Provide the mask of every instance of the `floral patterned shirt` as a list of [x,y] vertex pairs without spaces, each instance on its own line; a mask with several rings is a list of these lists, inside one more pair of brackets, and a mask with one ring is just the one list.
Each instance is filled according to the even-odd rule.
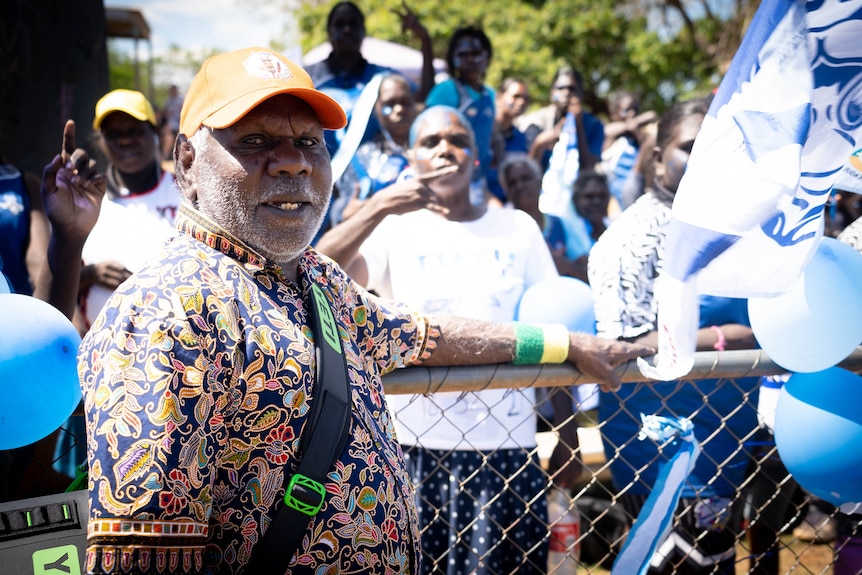
[[399,304],[383,303],[353,282],[335,263],[309,248],[299,262],[300,286],[286,280],[281,270],[189,206],[182,206],[176,225],[183,232],[152,262],[118,289],[80,345],[79,368],[87,418],[90,504],[87,573],[240,573],[275,515],[284,491],[285,475],[296,469],[300,439],[314,395],[315,347],[306,314],[311,283],[321,286],[332,306],[347,360],[354,411],[347,446],[326,479],[326,501],[307,529],[286,573],[416,573],[420,551],[413,495],[385,403],[381,376],[397,367],[422,360],[433,350],[440,330],[426,318]]

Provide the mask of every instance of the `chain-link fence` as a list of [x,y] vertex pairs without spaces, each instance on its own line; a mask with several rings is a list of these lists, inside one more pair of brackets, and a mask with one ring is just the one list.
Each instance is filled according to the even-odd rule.
[[[405,455],[414,466],[418,447],[433,447],[434,461],[424,463],[427,474],[415,475],[424,538],[443,537],[440,553],[423,556],[423,564],[444,573],[456,547],[464,549],[451,573],[471,573],[480,565],[490,573],[574,573],[572,559],[578,555],[577,574],[608,573],[654,480],[649,470],[670,456],[667,445],[636,437],[641,413],[686,417],[713,423],[698,432],[703,465],[713,475],[700,478],[677,510],[675,527],[702,523],[705,516],[735,551],[730,558],[736,575],[821,574],[844,575],[862,572],[862,515],[845,515],[827,503],[814,500],[796,484],[781,462],[771,435],[756,417],[762,378],[782,371],[760,351],[698,352],[694,368],[684,381],[657,384],[646,382],[633,362],[618,371],[624,383],[620,392],[602,393],[583,384],[585,379],[569,365],[407,368],[383,378],[392,405],[420,396],[442,397],[439,392],[455,392],[455,403],[433,402],[445,420],[447,409],[464,409],[465,391],[506,390],[498,396],[507,417],[536,391],[539,405],[522,414],[524,424],[536,425],[535,442],[521,452],[518,466],[483,475],[482,464],[508,465],[494,450],[480,450],[474,460],[458,460],[459,469],[452,469],[452,450],[436,444],[424,446],[421,433],[414,446],[405,446]],[[5,501],[59,493],[67,488],[84,456],[83,416],[75,414],[63,428],[36,444],[0,453],[0,497]],[[545,503],[551,481],[550,460],[562,453],[584,466],[564,503],[579,516],[577,528],[571,530],[571,515]],[[550,388],[570,395],[578,434],[567,445],[560,426],[573,424],[568,418],[555,422],[546,395]],[[487,564],[486,559],[502,544],[521,552],[516,566]],[[709,545],[709,540],[693,542],[690,553],[675,557],[667,573],[688,573],[682,565]],[[839,365],[862,373],[862,347]],[[461,448],[488,444],[475,433],[464,436]],[[443,483],[441,495],[428,496],[432,482]],[[470,500],[467,511],[452,504],[458,496]],[[499,496],[503,490],[515,491],[515,505]],[[539,537],[523,533],[524,524],[532,525]],[[569,539],[554,538],[562,526]],[[495,437],[501,445],[509,445],[503,433]],[[519,482],[519,476],[531,477],[532,483]],[[495,535],[480,542],[485,530]]]
[[[566,451],[584,465],[566,503],[580,515],[578,534],[564,545],[570,559],[579,554],[577,573],[607,574],[655,480],[655,469],[673,455],[671,445],[638,437],[641,413],[693,419],[702,451],[674,519],[674,531],[685,535],[659,549],[667,554],[664,573],[726,573],[768,575],[803,573],[845,575],[862,571],[862,515],[845,515],[829,503],[815,499],[797,485],[782,463],[767,424],[770,394],[778,395],[776,388],[762,389],[762,378],[782,373],[761,351],[698,352],[694,369],[685,380],[666,383],[646,382],[633,363],[619,370],[624,383],[620,392],[580,391],[583,377],[569,365],[412,368],[395,372],[383,379],[392,405],[410,404],[410,400],[393,400],[400,395],[424,401],[432,419],[447,422],[461,421],[470,408],[491,418],[510,416],[518,403],[511,394],[539,395],[536,442],[523,448],[522,464],[503,473],[493,470],[498,450],[484,448],[490,439],[475,436],[484,428],[476,415],[477,426],[461,440],[442,446],[439,431],[416,422],[416,411],[401,411],[400,429],[408,429],[413,440],[403,447],[408,461],[416,454],[433,462],[413,469],[424,539],[448,537],[443,546],[427,545],[423,562],[439,573],[470,573],[480,564],[488,573],[574,573],[565,553],[550,553],[550,561],[534,550],[538,546],[562,549],[553,534],[561,519],[555,507],[545,516],[545,499],[530,492],[505,500],[518,509],[502,510],[491,489],[508,490],[520,484],[516,476],[540,469],[546,491],[551,484],[549,461],[561,436],[559,426],[541,399],[553,387],[569,394],[577,410],[578,444]],[[523,537],[525,517],[544,521],[544,536],[539,540]],[[487,563],[502,547],[520,558],[520,563]],[[852,371],[862,372],[862,347],[840,365]],[[457,450],[480,449],[479,461],[467,465]],[[510,390],[483,400],[465,391]],[[502,434],[494,439],[503,446],[512,444]],[[488,463],[492,468],[490,474],[480,469]]]

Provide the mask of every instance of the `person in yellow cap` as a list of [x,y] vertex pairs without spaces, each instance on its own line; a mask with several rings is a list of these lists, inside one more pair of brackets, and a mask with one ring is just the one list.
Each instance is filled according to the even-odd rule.
[[[528,341],[517,337],[515,327],[458,318],[426,316],[402,304],[379,299],[355,283],[338,265],[309,246],[326,212],[332,189],[330,160],[323,132],[345,126],[345,112],[332,98],[317,90],[301,67],[270,49],[254,47],[216,55],[205,61],[187,92],[174,151],[175,170],[182,200],[177,220],[178,236],[115,292],[82,342],[79,353],[79,375],[85,399],[90,493],[87,563],[88,573],[419,573],[420,548],[414,496],[388,413],[381,377],[396,368],[410,364],[439,365],[540,361],[546,345],[558,362],[568,358],[597,381],[619,386],[612,368],[653,350],[620,342],[603,342],[581,333],[546,339],[537,327]],[[315,404],[326,404],[317,368],[333,369],[344,363],[348,434],[319,480],[295,474],[299,465],[315,465],[319,454],[304,452]],[[318,365],[317,354],[340,344],[344,360]],[[311,310],[328,319],[325,329],[312,328]],[[268,535],[284,529],[297,536],[293,541]],[[345,420],[321,422],[321,432]]]
[[162,169],[156,115],[150,102],[140,91],[116,89],[103,96],[96,104],[93,125],[99,136],[99,144],[108,161],[106,169],[107,192],[97,224],[84,247],[79,299],[80,307],[76,322],[82,334],[90,327],[113,290],[155,253],[162,243],[175,234],[173,224],[180,201],[173,174]]

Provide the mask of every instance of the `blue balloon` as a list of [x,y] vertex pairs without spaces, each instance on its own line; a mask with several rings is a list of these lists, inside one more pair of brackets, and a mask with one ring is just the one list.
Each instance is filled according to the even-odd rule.
[[11,287],[10,283],[1,270],[0,273],[0,294],[4,294],[11,293]]
[[81,338],[70,321],[58,310],[49,304],[35,298],[18,294],[0,294],[0,399],[0,449],[12,449],[33,443],[55,431],[70,417],[81,400],[82,394],[77,375],[76,357]]
[[820,372],[793,374],[781,390],[776,408],[774,433],[778,452],[785,466],[799,484],[812,494],[837,505],[862,502],[862,377],[844,369],[834,367]]
[[849,355],[862,341],[862,255],[851,247],[833,238],[823,238],[816,252],[798,280],[787,292],[774,297],[748,298],[750,322],[755,338],[769,357],[790,372],[819,372],[835,365]]
[[570,331],[594,335],[596,331],[592,292],[590,286],[582,281],[568,276],[561,276],[534,284],[527,289],[522,296],[516,312],[516,319],[524,322],[564,324]]

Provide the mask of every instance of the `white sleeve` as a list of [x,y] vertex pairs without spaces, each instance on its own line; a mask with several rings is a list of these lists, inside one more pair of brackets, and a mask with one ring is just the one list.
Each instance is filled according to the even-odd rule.
[[359,254],[364,258],[368,275],[368,281],[364,287],[369,290],[373,290],[382,296],[390,291],[389,270],[389,255],[390,248],[397,239],[396,226],[398,216],[386,216],[359,247]]

